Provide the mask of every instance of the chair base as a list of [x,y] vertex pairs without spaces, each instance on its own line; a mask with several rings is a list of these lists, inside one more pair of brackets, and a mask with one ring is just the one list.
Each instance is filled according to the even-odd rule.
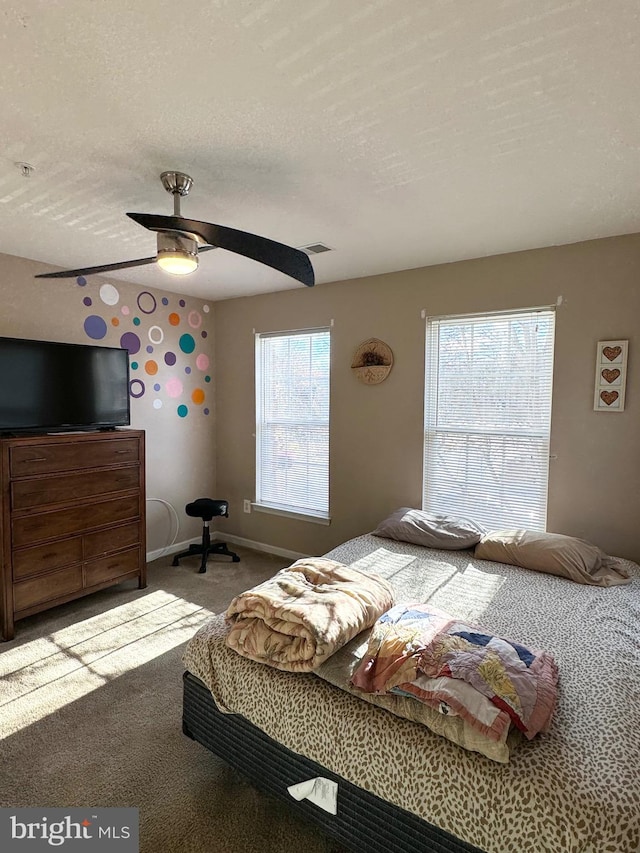
[[210,554],[220,554],[228,556],[232,558],[232,562],[239,562],[240,558],[237,554],[229,550],[225,542],[213,542],[204,547],[201,543],[195,543],[190,545],[188,550],[175,555],[172,561],[172,566],[178,566],[181,558],[197,555],[202,555],[201,565],[197,573],[205,573],[207,569],[207,560]]

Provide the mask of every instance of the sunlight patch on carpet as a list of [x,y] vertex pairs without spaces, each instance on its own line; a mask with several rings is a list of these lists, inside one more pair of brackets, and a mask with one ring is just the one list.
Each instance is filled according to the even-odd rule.
[[211,611],[161,590],[147,595],[0,654],[0,740],[58,710],[120,676],[149,662],[190,639],[198,628],[212,615]]

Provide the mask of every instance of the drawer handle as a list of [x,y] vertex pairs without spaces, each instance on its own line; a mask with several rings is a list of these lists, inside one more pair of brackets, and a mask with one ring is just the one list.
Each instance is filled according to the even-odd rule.
[[119,449],[115,452],[118,454],[127,454],[132,452],[132,450],[130,449]]
[[33,457],[25,461],[32,462],[34,462],[47,461],[47,457]]

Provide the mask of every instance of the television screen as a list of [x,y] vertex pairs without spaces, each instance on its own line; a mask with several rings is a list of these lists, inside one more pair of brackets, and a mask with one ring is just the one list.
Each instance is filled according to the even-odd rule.
[[57,431],[113,428],[130,424],[129,377],[129,364],[128,353],[125,349],[8,338],[0,338],[0,432],[9,433],[24,431]]

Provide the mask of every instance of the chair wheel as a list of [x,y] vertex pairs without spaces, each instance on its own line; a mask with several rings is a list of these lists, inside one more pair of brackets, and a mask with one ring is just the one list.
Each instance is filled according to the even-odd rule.
[[240,557],[236,555],[235,554],[232,558],[232,562],[238,562],[240,561]]
[[172,562],[172,566],[174,567],[179,565],[179,562],[177,558],[174,558]]

